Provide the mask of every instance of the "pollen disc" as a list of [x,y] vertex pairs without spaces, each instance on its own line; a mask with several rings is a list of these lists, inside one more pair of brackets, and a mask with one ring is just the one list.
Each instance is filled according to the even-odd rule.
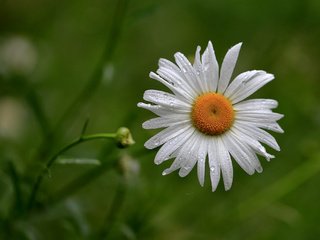
[[220,94],[216,93],[205,93],[205,94],[198,96],[193,105],[192,110],[191,116],[193,124],[199,131],[207,135],[219,135],[225,132],[230,129],[234,121],[234,111],[231,102],[227,98]]

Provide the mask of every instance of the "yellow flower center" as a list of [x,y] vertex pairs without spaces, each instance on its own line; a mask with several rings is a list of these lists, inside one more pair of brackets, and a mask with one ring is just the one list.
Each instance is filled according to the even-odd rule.
[[230,129],[234,121],[234,111],[231,102],[227,98],[220,94],[216,93],[205,93],[207,94],[200,95],[195,101],[193,105],[191,116],[193,124],[199,131],[207,135],[219,135],[225,132]]

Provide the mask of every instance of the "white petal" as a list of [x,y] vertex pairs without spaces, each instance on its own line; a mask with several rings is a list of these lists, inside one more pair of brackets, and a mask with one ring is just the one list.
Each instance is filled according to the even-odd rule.
[[[142,126],[145,129],[153,129],[162,128],[181,123],[189,123],[190,121],[191,120],[185,117],[187,116],[182,115],[172,118],[173,117],[159,117],[148,120],[143,123]],[[191,123],[190,124],[191,126]]]
[[237,110],[235,119],[251,122],[274,122],[279,120],[285,115],[277,113],[276,113],[269,111],[259,110],[255,110],[253,111],[238,111]]
[[231,188],[233,180],[233,170],[232,163],[230,155],[225,146],[221,138],[218,138],[217,145],[217,153],[222,174],[225,190],[227,191]]
[[191,149],[189,149],[185,161],[180,164],[179,176],[182,177],[184,177],[188,175],[195,165],[198,159],[198,152],[200,144],[198,140],[195,136],[191,145]]
[[218,92],[220,93],[224,93],[229,83],[236,64],[238,57],[239,53],[242,43],[238,43],[230,49],[228,51],[224,59],[221,67],[220,78],[218,84]]
[[185,116],[189,116],[189,113],[181,111],[175,111],[159,105],[153,105],[149,103],[138,102],[137,106],[148,110],[154,113],[159,116],[175,118],[175,117],[179,117],[179,115]]
[[164,79],[162,78],[157,74],[153,72],[150,72],[149,77],[153,79],[158,81],[164,85],[168,88],[176,95],[182,96],[187,95],[186,91],[183,89],[178,86],[180,85],[175,82],[171,81],[168,79]]
[[180,149],[176,158],[173,162],[171,166],[163,171],[163,175],[166,175],[178,169],[190,159],[190,155],[192,159],[193,158],[196,157],[196,153],[194,148],[193,147],[193,146],[195,142],[195,134],[193,134],[185,143]]
[[157,134],[148,140],[144,145],[147,149],[153,149],[159,146],[173,138],[180,134],[184,133],[187,129],[191,127],[190,124],[183,123],[177,125],[171,126],[161,131]]
[[220,179],[220,163],[219,159],[220,157],[218,154],[218,147],[217,138],[213,138],[209,143],[208,150],[208,155],[210,174],[211,184],[212,188],[212,192],[214,192],[216,189],[219,183]]
[[284,131],[280,126],[278,123],[272,122],[274,123],[266,122],[250,122],[239,120],[236,121],[242,124],[244,124],[249,127],[253,126],[254,127],[262,128],[268,130],[280,133],[284,133]]
[[200,157],[197,163],[197,173],[199,182],[202,187],[204,186],[205,176],[205,168],[206,156],[209,150],[209,142],[206,140],[208,139],[203,139],[200,144],[199,151],[199,155]]
[[259,123],[254,124],[258,127],[260,127],[264,129],[269,130],[280,133],[284,133],[284,131],[280,126],[278,123],[263,124],[259,125]]
[[236,134],[236,133],[233,128],[230,132],[231,136],[232,134],[233,141],[235,141],[240,150],[245,157],[245,158],[248,162],[256,171],[260,173],[263,170],[260,162],[258,158],[255,153],[247,143],[241,139],[240,140],[240,136]]
[[243,110],[241,111],[248,110],[256,110],[269,109],[273,109],[277,107],[278,106],[278,102],[276,100],[270,99],[249,99],[251,100],[246,100],[238,103],[233,106],[235,110]]
[[190,112],[191,110],[191,105],[178,99],[173,95],[162,91],[156,90],[148,90],[144,92],[144,97],[143,95],[144,100],[166,107],[173,110],[177,110],[186,112]]
[[266,74],[266,72],[265,71],[251,70],[253,71],[248,71],[240,74],[233,80],[227,88],[224,94],[227,98],[229,98],[245,86],[246,83],[259,76]]
[[172,70],[178,75],[182,76],[181,73],[181,72],[178,66],[174,63],[166,59],[162,58],[160,58],[158,64],[160,68],[163,68]]
[[243,151],[236,140],[231,136],[230,131],[229,132],[224,134],[222,138],[223,142],[227,149],[233,157],[235,161],[239,164],[242,169],[250,175],[252,175],[253,174],[255,170],[253,166],[250,163],[248,157]]
[[191,127],[181,134],[175,137],[168,141],[160,148],[155,157],[155,164],[161,164],[162,162],[167,160],[173,157],[175,151],[187,141],[194,132],[196,130],[195,129]]
[[[169,64],[161,64],[160,66],[160,60],[159,63],[160,67],[157,71],[157,72],[162,78],[166,80],[175,84],[175,86],[184,90],[184,95],[178,95],[185,98],[189,101],[193,101],[194,96],[198,95],[196,93],[188,83],[181,71],[175,64],[173,69],[173,67],[164,67],[163,65],[167,66]],[[161,62],[165,61],[166,60],[162,60]],[[171,64],[174,64],[169,61]]]
[[238,91],[237,91],[228,98],[232,101],[233,105],[234,104],[239,102],[246,98],[255,92],[266,84],[274,79],[274,75],[265,73],[266,74],[260,74],[255,77],[248,79],[248,81],[242,82],[241,81],[241,86]]
[[210,90],[208,83],[205,78],[202,64],[200,58],[200,51],[201,49],[199,45],[196,50],[194,63],[193,66],[195,70],[197,75],[198,75],[200,83],[199,86],[201,87],[201,91],[204,92],[209,92]]
[[200,56],[201,47],[199,46],[197,46],[196,53],[195,52],[195,57],[193,66],[195,70],[200,70],[198,71],[202,70],[202,65],[201,61]]
[[176,62],[180,68],[188,83],[197,94],[199,94],[202,92],[199,84],[201,84],[200,80],[193,67],[189,61],[182,53],[179,52],[174,55]]
[[275,139],[272,135],[265,131],[252,125],[239,122],[234,123],[240,126],[238,127],[243,129],[254,138],[261,142],[266,144],[277,151],[280,151],[280,148]]
[[246,131],[237,126],[237,124],[234,124],[233,129],[233,130],[239,138],[240,139],[248,144],[254,151],[262,156],[264,156],[268,161],[272,158],[274,158],[274,156],[270,154],[267,153],[265,148],[258,142],[254,136],[252,136]]
[[219,69],[218,62],[217,62],[215,54],[211,41],[209,41],[208,45],[202,56],[202,60],[203,70],[205,80],[207,83],[210,91],[215,92],[217,88],[219,77]]

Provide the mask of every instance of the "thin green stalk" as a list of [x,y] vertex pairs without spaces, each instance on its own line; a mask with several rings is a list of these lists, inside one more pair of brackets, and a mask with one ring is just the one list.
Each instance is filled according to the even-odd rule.
[[59,121],[58,120],[57,129],[61,126],[64,121],[76,111],[77,111],[78,107],[83,105],[85,101],[92,97],[94,93],[102,81],[102,77],[104,66],[107,62],[109,62],[113,55],[120,36],[128,4],[128,0],[118,0],[117,3],[113,18],[112,23],[104,51],[100,60],[98,63],[96,68],[91,77],[78,96],[74,100],[64,113]]
[[[102,161],[101,165],[92,169],[76,178],[55,193],[48,197],[47,203],[51,204],[55,204],[59,202],[74,193],[78,191],[79,189],[88,184],[98,177],[102,174],[114,164],[116,163],[117,158],[112,158],[111,160],[105,161],[104,160],[108,154],[110,157],[115,149],[113,145],[109,144],[101,148],[102,149],[100,154],[98,158],[98,159],[103,160]],[[88,123],[88,121],[87,120],[83,128],[82,133],[83,135]]]
[[[49,204],[54,204],[59,202],[72,194],[76,192],[84,186],[87,185],[100,176],[106,171],[116,164],[117,164],[118,157],[112,157],[113,155],[114,150],[114,146],[109,144],[109,145],[102,147],[102,149],[100,153],[98,158],[102,161],[101,165],[93,169],[89,170],[72,181],[64,186],[63,188],[59,190],[51,196],[48,199]],[[150,151],[146,152],[144,148],[143,147],[144,151],[140,151],[142,155],[149,154],[152,152]],[[105,158],[109,158],[108,160]],[[111,160],[110,158],[111,155]]]
[[115,223],[119,213],[123,205],[125,199],[126,187],[125,180],[122,175],[121,178],[117,186],[117,188],[112,202],[108,212],[106,215],[105,219],[100,232],[99,235],[99,239],[107,239],[107,238]]
[[36,179],[35,183],[34,183],[28,203],[28,209],[30,209],[33,207],[36,197],[38,191],[44,177],[57,158],[57,157],[73,147],[81,143],[97,139],[115,139],[116,135],[115,133],[109,134],[104,133],[102,134],[95,134],[82,136],[64,147],[51,157]]
[[65,186],[61,189],[52,195],[52,197],[49,197],[49,204],[55,204],[59,202],[72,194],[73,194],[83,187],[87,185],[100,176],[107,170],[115,163],[117,159],[115,158],[109,161],[105,162],[101,165],[90,170],[72,181]]
[[61,125],[66,124],[66,122],[70,116],[74,116],[74,113],[78,110],[79,106],[81,106],[92,97],[94,93],[101,83],[104,65],[112,59],[113,55],[122,31],[123,25],[124,20],[128,5],[129,0],[118,0],[116,6],[110,30],[108,34],[106,44],[102,55],[93,73],[87,83],[80,92],[78,96],[74,100],[67,108],[62,115],[55,126],[52,129],[47,138],[42,143],[39,148],[39,150],[34,159],[40,159],[47,158],[47,154],[51,152],[51,145],[52,147],[58,138],[59,129],[66,129]]
[[240,218],[245,218],[251,215],[257,211],[267,206],[271,203],[282,197],[291,191],[295,189],[320,171],[320,155],[318,154],[312,158],[293,170],[282,178],[269,186],[260,192],[248,199],[248,200],[241,203],[238,209],[239,210]]
[[14,75],[6,79],[0,79],[0,82],[4,90],[5,94],[18,95],[18,97],[23,96],[24,100],[29,106],[30,109],[33,113],[35,118],[38,123],[41,130],[44,138],[46,139],[50,132],[50,127],[49,122],[41,103],[32,83],[30,83],[30,79],[19,75]]
[[21,195],[21,191],[18,174],[17,173],[16,168],[12,161],[10,160],[9,159],[8,164],[10,174],[14,189],[15,195],[15,200],[14,213],[19,212],[21,211],[23,207],[23,203]]
[[51,129],[49,123],[42,106],[41,107],[41,103],[39,100],[38,96],[34,90],[35,89],[29,89],[25,97],[26,99],[26,101],[29,105],[34,114],[35,117],[38,122],[40,127],[42,131],[43,137],[47,139],[49,136]]

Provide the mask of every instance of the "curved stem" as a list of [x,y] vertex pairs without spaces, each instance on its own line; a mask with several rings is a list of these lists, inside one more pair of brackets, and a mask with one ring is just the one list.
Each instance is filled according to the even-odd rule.
[[49,157],[48,153],[52,152],[51,146],[55,144],[58,138],[59,133],[59,129],[65,129],[62,125],[66,125],[71,115],[78,110],[79,106],[81,106],[92,97],[95,92],[99,86],[102,80],[103,68],[105,63],[109,62],[112,58],[120,37],[123,28],[125,16],[127,11],[128,5],[129,0],[118,0],[115,9],[114,15],[112,19],[111,27],[109,31],[106,39],[106,43],[102,54],[100,59],[93,73],[83,88],[78,95],[71,103],[62,114],[60,118],[57,122],[51,129],[45,140],[42,142],[34,158],[37,159],[43,159]]
[[98,159],[101,159],[102,161],[101,165],[92,169],[76,178],[69,183],[65,184],[62,189],[59,190],[48,197],[48,201],[46,201],[50,204],[54,204],[64,199],[72,194],[76,192],[84,186],[87,185],[93,181],[109,169],[113,167],[116,163],[117,159],[116,157],[112,157],[107,160],[106,161],[107,154],[108,156],[112,155],[115,148],[110,144],[108,144],[102,148],[102,153],[100,153]]
[[75,140],[61,149],[49,159],[45,166],[40,173],[37,178],[33,186],[30,197],[28,203],[28,209],[30,209],[33,207],[36,196],[43,179],[43,178],[46,174],[57,158],[58,156],[75,146],[83,142],[89,141],[97,139],[113,139],[117,136],[116,135],[115,133],[110,134],[106,133],[101,133],[103,134],[98,134],[86,135],[82,136],[78,139]]
[[121,32],[129,0],[118,0],[114,14],[111,27],[109,32],[104,51],[91,77],[83,88],[79,94],[70,105],[63,114],[56,125],[56,129],[60,128],[60,127],[68,118],[70,116],[78,109],[78,107],[83,105],[85,101],[92,97],[95,91],[96,91],[102,80],[103,71],[104,65],[112,59],[116,46],[120,37]]

